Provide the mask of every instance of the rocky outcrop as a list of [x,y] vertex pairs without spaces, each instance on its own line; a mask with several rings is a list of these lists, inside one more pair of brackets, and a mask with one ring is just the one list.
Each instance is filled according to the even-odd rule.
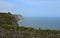
[[15,20],[19,21],[23,19],[22,15],[17,14],[13,14],[13,16],[17,19]]

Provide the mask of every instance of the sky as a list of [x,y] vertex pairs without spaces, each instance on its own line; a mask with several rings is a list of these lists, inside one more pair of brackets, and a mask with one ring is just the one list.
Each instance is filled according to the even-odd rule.
[[31,17],[60,17],[60,0],[0,0],[0,12],[11,12],[13,14],[21,14],[22,16]]

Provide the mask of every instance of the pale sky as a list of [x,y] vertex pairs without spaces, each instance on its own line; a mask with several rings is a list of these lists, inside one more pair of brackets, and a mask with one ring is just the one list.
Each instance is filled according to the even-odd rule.
[[37,17],[60,17],[60,0],[0,0],[0,12],[10,12],[14,14],[20,14],[24,16]]

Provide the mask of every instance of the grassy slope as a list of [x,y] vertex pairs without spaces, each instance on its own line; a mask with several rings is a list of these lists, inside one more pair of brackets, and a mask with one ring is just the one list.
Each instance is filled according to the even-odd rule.
[[[17,28],[15,25],[12,25],[12,26],[11,25],[2,25],[2,26],[0,26],[0,28],[3,28],[4,30],[7,30],[7,32],[9,32],[9,33],[5,33],[8,34],[10,38],[10,35],[14,35],[14,36],[11,36],[12,37],[14,38],[14,36],[16,36],[20,38],[21,37],[21,38],[32,38],[32,37],[35,37],[35,38],[47,38],[48,37],[48,38],[60,38],[60,31],[56,31],[56,30],[41,30],[41,29],[35,29],[30,27],[24,27],[24,26],[22,26]],[[15,32],[16,32],[16,35]],[[10,33],[13,33],[13,34]],[[10,31],[10,32],[9,31]]]

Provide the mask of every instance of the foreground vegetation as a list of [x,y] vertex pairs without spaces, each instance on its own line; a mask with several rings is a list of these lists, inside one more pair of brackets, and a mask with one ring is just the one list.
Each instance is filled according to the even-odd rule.
[[[1,33],[0,36],[1,37],[1,34],[3,34],[2,37],[4,37],[4,38],[60,38],[60,31],[59,30],[43,30],[39,28],[39,29],[35,29],[31,27],[17,26],[16,25],[7,25],[7,24],[5,24],[0,26],[0,29],[2,29],[2,30],[0,30],[0,33]],[[5,32],[5,35],[4,35]],[[3,30],[3,31],[2,31]],[[3,33],[2,32],[3,32]]]

